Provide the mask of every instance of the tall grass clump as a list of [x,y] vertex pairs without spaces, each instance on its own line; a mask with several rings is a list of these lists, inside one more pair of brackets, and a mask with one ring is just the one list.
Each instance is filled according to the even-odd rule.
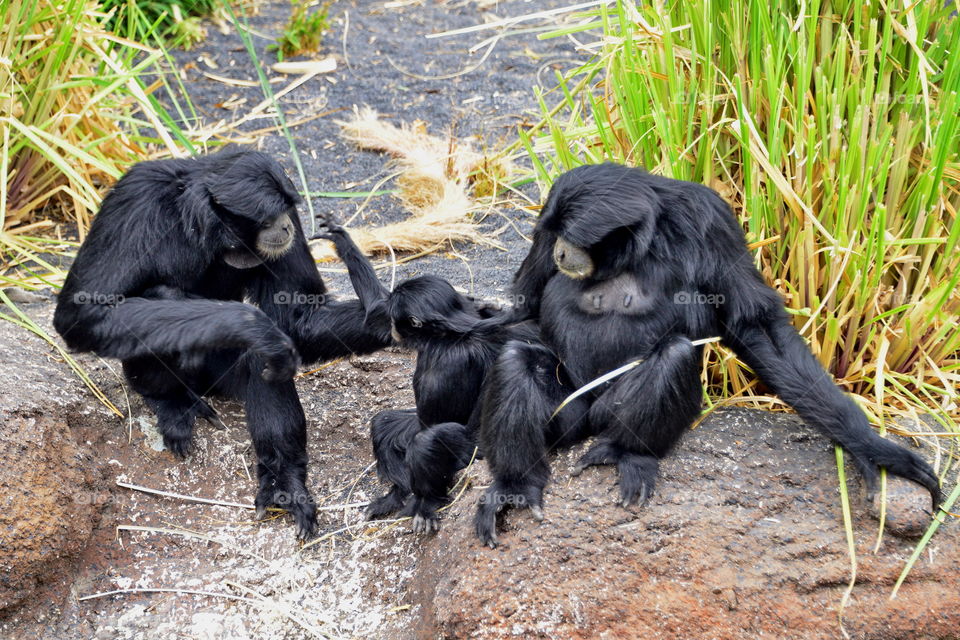
[[120,413],[79,364],[9,298],[3,288],[14,286],[30,289],[48,286],[59,289],[65,274],[55,256],[70,252],[77,243],[63,240],[62,235],[83,237],[101,200],[102,192],[132,164],[156,153],[182,154],[193,147],[177,123],[187,120],[181,110],[176,122],[152,94],[161,87],[174,94],[161,64],[168,59],[163,49],[152,49],[107,31],[108,18],[95,0],[0,0],[0,163],[0,318],[34,333],[50,343],[104,405],[116,413]]
[[178,45],[188,49],[205,39],[206,33],[202,23],[202,17],[211,15],[220,9],[226,0],[100,0],[101,9],[112,14],[107,26],[115,32],[144,42],[155,35],[174,45]]
[[[548,34],[548,38],[602,29],[600,40],[576,35],[594,55],[571,73],[558,76],[558,88],[538,95],[545,118],[522,138],[541,182],[548,184],[558,173],[583,163],[610,160],[643,166],[654,173],[711,185],[729,201],[756,249],[756,260],[769,281],[781,291],[797,328],[844,389],[858,396],[876,423],[903,431],[922,414],[937,420],[921,431],[955,434],[958,411],[955,389],[960,379],[960,216],[960,22],[940,0],[901,5],[851,0],[828,2],[730,0],[650,5],[623,1],[582,16],[576,25]],[[750,377],[731,355],[714,349],[707,370],[708,391],[719,396],[749,395]],[[953,464],[956,438],[932,439],[942,454],[941,471]]]
[[315,10],[311,11],[312,0],[291,0],[292,7],[291,14],[282,32],[274,44],[270,45],[268,49],[276,52],[279,61],[296,55],[316,53],[320,46],[323,36],[330,28],[330,10],[333,0],[327,0],[319,4]]
[[44,259],[53,247],[64,247],[58,239],[48,237],[57,225],[65,224],[81,238],[100,202],[102,191],[135,162],[162,148],[169,153],[178,153],[190,143],[151,93],[165,82],[158,78],[148,87],[142,79],[163,77],[155,72],[163,53],[118,37],[103,28],[107,17],[94,0],[0,0],[0,13],[5,16],[0,28],[0,183],[0,284],[57,285],[63,273]]

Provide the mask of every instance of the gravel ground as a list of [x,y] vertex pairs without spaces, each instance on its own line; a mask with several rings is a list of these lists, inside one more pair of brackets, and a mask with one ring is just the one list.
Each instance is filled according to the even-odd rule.
[[[294,128],[293,132],[311,192],[368,191],[387,175],[385,155],[360,150],[341,139],[336,121],[349,115],[354,106],[371,106],[394,124],[423,121],[431,134],[473,141],[475,149],[498,149],[515,140],[518,123],[538,121],[538,111],[532,87],[541,81],[548,87],[556,71],[571,68],[579,58],[571,42],[563,38],[538,41],[533,33],[503,38],[481,63],[485,50],[470,55],[469,48],[496,32],[492,31],[428,40],[426,35],[571,4],[562,0],[452,1],[427,0],[401,3],[403,7],[386,9],[381,1],[357,0],[333,3],[334,28],[324,38],[323,53],[335,56],[340,66],[335,73],[313,79],[280,101],[288,121],[331,110],[341,111]],[[401,266],[397,279],[433,272],[477,295],[504,293],[529,244],[518,231],[528,234],[534,221],[531,215],[509,205],[486,216],[481,228],[495,234],[504,251],[463,244]],[[246,49],[237,34],[210,29],[207,41],[195,50],[177,53],[178,62],[185,68],[190,95],[207,121],[236,117],[262,100],[261,89],[230,86],[203,76],[203,71],[242,80],[256,80]],[[265,36],[279,33],[290,8],[286,2],[267,2],[250,21],[258,57],[268,63],[276,58],[265,49],[272,41]],[[389,195],[375,198],[353,224],[359,226],[393,222],[406,216],[397,199]],[[341,221],[353,217],[362,199],[314,198],[315,210],[334,213]],[[287,140],[281,135],[268,135],[259,142],[261,149],[278,157],[293,178],[297,175]],[[256,120],[240,128],[253,131],[274,124],[270,120]],[[350,286],[342,276],[331,275],[333,287],[344,292]],[[217,105],[245,100],[232,114]],[[284,80],[273,85],[275,91],[295,79],[291,76],[278,76]],[[539,196],[534,184],[526,190],[535,201]],[[305,225],[310,228],[306,206],[300,207]],[[473,72],[447,77],[475,67]]]

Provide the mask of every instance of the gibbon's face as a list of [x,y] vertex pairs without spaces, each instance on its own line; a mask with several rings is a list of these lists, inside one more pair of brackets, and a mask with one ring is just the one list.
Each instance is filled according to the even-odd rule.
[[243,151],[232,153],[222,152],[210,158],[213,163],[203,181],[209,195],[210,212],[219,220],[217,250],[227,264],[239,269],[245,269],[279,259],[290,251],[298,235],[302,235],[297,217],[296,205],[300,202],[300,196],[276,160],[265,154],[253,151]]
[[221,217],[226,229],[226,245],[223,257],[225,262],[234,268],[245,269],[278,259],[287,253],[293,245],[296,235],[296,228],[292,216],[297,215],[294,208],[274,216],[259,220],[244,216],[229,214]]
[[559,176],[552,185],[537,228],[553,236],[552,261],[561,274],[576,280],[604,280],[615,276],[645,254],[651,241],[659,209],[658,195],[647,185],[645,175],[641,170],[610,164],[580,166]]
[[627,267],[628,258],[637,254],[638,234],[633,224],[615,228],[590,246],[584,247],[578,246],[562,235],[557,236],[553,247],[552,258],[557,269],[564,275],[575,280],[593,279],[602,280],[615,276]]
[[456,329],[456,324],[465,312],[465,300],[446,280],[430,275],[424,275],[400,283],[391,294],[388,303],[388,312],[391,318],[391,332],[395,341],[400,342],[415,340]]
[[594,263],[587,251],[574,245],[562,237],[557,237],[553,250],[553,260],[559,271],[570,278],[578,280],[590,277],[594,271]]
[[273,260],[285,254],[292,246],[296,233],[294,224],[289,213],[286,212],[265,223],[257,234],[255,247],[258,254],[268,260]]
[[424,317],[428,311],[426,303],[420,303],[420,296],[427,294],[412,289],[407,283],[402,283],[391,295],[389,303],[389,311],[391,318],[391,335],[395,342],[402,343],[406,339],[416,336],[424,326]]

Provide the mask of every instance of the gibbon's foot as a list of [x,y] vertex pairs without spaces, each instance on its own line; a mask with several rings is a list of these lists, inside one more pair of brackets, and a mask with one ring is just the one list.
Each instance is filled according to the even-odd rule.
[[296,535],[299,540],[304,541],[308,540],[316,535],[317,525],[316,508],[312,497],[299,481],[290,483],[301,486],[290,489],[283,487],[273,478],[261,478],[260,487],[255,500],[256,512],[256,517],[261,520],[266,514],[268,507],[278,507],[284,509],[293,516],[296,528]]
[[402,490],[398,487],[394,485],[389,492],[371,501],[366,510],[365,517],[368,520],[374,520],[394,513],[400,510],[404,505],[407,493]]
[[634,504],[644,505],[653,493],[659,468],[658,458],[630,453],[625,453],[617,463],[620,476],[619,480],[620,488],[620,503],[624,508]]
[[645,456],[629,452],[619,445],[608,440],[600,440],[588,449],[575,466],[572,475],[576,476],[589,466],[616,464],[619,472],[620,503],[624,508],[634,504],[644,505],[653,493],[658,473],[659,463],[658,459],[652,456]]
[[532,485],[508,487],[499,482],[495,482],[492,486],[488,488],[480,498],[475,518],[475,532],[482,543],[494,549],[498,543],[496,532],[496,526],[497,514],[507,508],[529,508],[534,519],[539,522],[544,518],[543,510],[542,487],[537,487]]
[[571,474],[578,477],[586,468],[592,466],[616,464],[625,453],[621,448],[606,440],[600,440],[591,446],[577,462]]

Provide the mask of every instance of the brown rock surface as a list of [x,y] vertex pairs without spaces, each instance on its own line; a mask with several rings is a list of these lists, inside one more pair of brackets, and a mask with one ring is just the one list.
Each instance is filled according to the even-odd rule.
[[39,586],[68,567],[70,559],[83,549],[96,521],[98,509],[91,462],[76,444],[65,422],[55,417],[41,414],[0,417],[3,427],[0,431],[0,530],[0,610],[19,604]]
[[[659,489],[646,507],[616,507],[615,471],[611,468],[591,469],[575,479],[568,475],[580,447],[553,459],[554,476],[547,491],[544,523],[536,524],[527,512],[510,512],[501,520],[500,546],[494,550],[480,547],[468,525],[478,491],[456,504],[422,562],[410,600],[421,603],[420,637],[469,638],[537,637],[552,638],[839,638],[838,609],[851,576],[832,447],[793,417],[743,410],[718,411],[685,439],[673,456],[663,463]],[[858,565],[856,586],[843,614],[843,627],[854,638],[946,638],[960,635],[960,543],[954,527],[941,527],[895,600],[889,601],[892,588],[915,542],[886,534],[877,554],[872,553],[878,530],[855,479],[850,482]],[[928,505],[920,494],[908,506],[896,506],[895,517],[907,519]],[[484,471],[479,483],[490,480]]]
[[65,377],[61,368],[49,359],[49,350],[40,339],[6,322],[0,322],[0,343],[18,346],[17,356],[0,359],[0,612],[24,601],[39,587],[54,577],[68,572],[71,559],[83,549],[97,520],[99,510],[95,482],[98,476],[87,452],[79,447],[70,431],[67,420],[83,420],[80,414],[95,415],[97,410],[82,409],[83,385],[74,377]]

